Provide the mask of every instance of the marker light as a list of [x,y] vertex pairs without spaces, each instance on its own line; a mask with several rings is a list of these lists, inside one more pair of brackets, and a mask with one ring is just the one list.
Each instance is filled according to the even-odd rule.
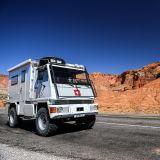
[[50,113],[56,113],[57,112],[57,108],[55,107],[50,107]]

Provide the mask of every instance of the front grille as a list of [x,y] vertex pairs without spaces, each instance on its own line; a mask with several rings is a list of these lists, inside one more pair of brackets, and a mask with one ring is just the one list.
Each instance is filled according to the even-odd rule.
[[56,100],[54,104],[57,105],[70,104],[91,104],[95,102],[92,100]]
[[78,106],[77,111],[84,111],[84,108],[83,107],[79,107]]

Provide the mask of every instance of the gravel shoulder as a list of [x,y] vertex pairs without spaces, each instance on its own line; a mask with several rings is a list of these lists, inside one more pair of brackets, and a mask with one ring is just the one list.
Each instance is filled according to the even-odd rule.
[[15,147],[11,147],[5,144],[0,144],[0,160],[23,160],[21,159],[26,160],[72,160],[70,159],[61,157],[57,157],[53,155],[41,153],[31,151],[22,149]]

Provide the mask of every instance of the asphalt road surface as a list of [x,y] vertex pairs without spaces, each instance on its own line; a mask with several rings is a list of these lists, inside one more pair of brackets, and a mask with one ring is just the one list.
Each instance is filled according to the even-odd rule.
[[152,119],[145,119],[123,118],[97,116],[97,121],[93,129],[85,130],[77,127],[73,124],[65,124],[58,132],[55,136],[47,137],[41,137],[35,134],[35,128],[33,123],[28,121],[24,122],[20,128],[12,129],[7,124],[7,116],[2,109],[0,112],[0,160],[46,160],[50,160],[54,159],[59,160],[73,159],[92,160],[102,159],[111,160],[160,160],[160,120]]

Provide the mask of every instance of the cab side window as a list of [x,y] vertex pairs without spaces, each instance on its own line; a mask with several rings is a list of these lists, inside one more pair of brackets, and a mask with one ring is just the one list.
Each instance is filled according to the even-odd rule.
[[43,74],[43,82],[49,81],[48,80],[48,73],[46,69]]
[[43,70],[45,71],[39,71],[38,74],[38,79],[36,80],[43,82],[49,81],[48,80],[48,74],[47,70]]

